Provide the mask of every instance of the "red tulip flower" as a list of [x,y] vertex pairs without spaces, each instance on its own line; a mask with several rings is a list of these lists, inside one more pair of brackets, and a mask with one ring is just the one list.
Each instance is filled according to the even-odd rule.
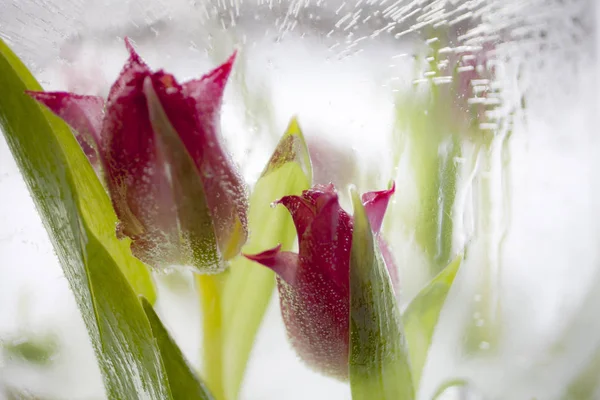
[[[277,202],[287,208],[293,219],[299,240],[299,253],[281,251],[280,246],[255,255],[244,255],[276,272],[282,314],[289,338],[298,355],[310,366],[328,375],[341,379],[347,379],[348,372],[350,297],[349,280],[353,225],[353,218],[341,208],[335,188],[331,185],[318,185],[299,196],[285,196]],[[366,193],[362,198],[373,232],[378,233],[390,198],[394,191],[393,187],[388,190]],[[382,253],[394,282],[395,276],[387,248]]]
[[106,101],[100,97],[61,92],[33,92],[29,94],[67,122],[76,133],[78,140],[91,163],[100,170],[119,220],[117,233],[132,239],[131,249],[134,255],[149,265],[160,267],[171,265],[192,265],[202,272],[218,272],[223,261],[238,254],[247,237],[246,217],[247,203],[246,189],[242,179],[220,141],[219,120],[223,92],[235,58],[235,54],[223,64],[202,77],[180,84],[173,76],[161,70],[154,72],[146,65],[127,40],[129,59],[110,91]]

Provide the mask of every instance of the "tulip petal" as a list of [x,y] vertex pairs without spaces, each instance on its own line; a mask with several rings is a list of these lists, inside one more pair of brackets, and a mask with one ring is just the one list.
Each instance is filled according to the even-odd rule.
[[143,83],[143,77],[150,73],[150,69],[136,52],[128,38],[125,38],[125,44],[129,54],[128,60],[122,69],[117,79],[110,89],[107,100],[107,107],[111,105],[118,97],[135,88],[139,89],[141,87],[140,78]]
[[295,286],[297,281],[298,254],[286,251],[281,251],[281,244],[273,248],[257,254],[251,255],[245,253],[242,255],[248,259],[259,263],[275,272],[278,276],[291,286]]
[[147,100],[149,116],[156,138],[157,148],[169,169],[169,177],[174,202],[171,207],[176,210],[179,223],[180,251],[181,261],[194,265],[200,272],[211,273],[220,272],[224,266],[221,261],[215,235],[214,224],[205,200],[206,198],[201,179],[194,163],[187,152],[180,138],[170,122],[159,100],[153,85],[153,77],[147,76],[144,82],[144,91]]
[[332,183],[326,184],[328,185],[319,184],[308,190],[304,191],[302,195],[305,199],[310,201],[314,205],[316,213],[320,211],[323,205],[327,204],[331,197],[332,194],[337,197],[337,193]]
[[203,109],[203,112],[212,117],[214,113],[218,115],[225,87],[237,55],[237,52],[234,52],[227,61],[203,76],[199,79],[190,80],[182,85],[184,96],[193,98]]
[[238,254],[247,237],[247,200],[246,187],[230,156],[220,144],[219,119],[219,112],[225,83],[231,70],[235,54],[225,63],[201,79],[179,85],[172,76],[159,72],[153,75],[153,85],[159,99],[171,123],[179,135],[188,153],[194,161],[202,179],[207,202],[213,219],[220,222],[215,225],[216,236],[224,259],[229,259]]
[[324,201],[324,203],[308,228],[300,239],[300,255],[302,259],[301,267],[317,271],[329,279],[342,290],[348,290],[349,257],[352,233],[352,224],[351,217],[340,207],[337,194],[327,194],[319,201]]
[[97,167],[101,162],[98,152],[100,141],[100,136],[104,105],[104,101],[101,97],[93,96],[85,96],[64,92],[41,92],[27,91],[26,93],[45,106],[62,119],[76,132],[76,136],[79,143],[88,159],[93,166]]
[[300,196],[290,195],[282,198],[275,203],[285,205],[293,220],[297,232],[298,238],[301,238],[315,216],[315,209],[311,203]]
[[178,250],[179,240],[175,222],[177,217],[170,183],[163,167],[165,163],[157,149],[155,136],[150,122],[147,101],[143,89],[144,79],[150,75],[150,70],[133,49],[129,42],[126,43],[130,52],[130,57],[110,91],[106,105],[105,116],[101,136],[101,151],[105,161],[107,182],[115,210],[121,222],[119,229],[122,233],[132,239],[132,251],[136,257],[152,266],[165,266],[179,261]]
[[374,233],[378,233],[380,231],[384,216],[391,197],[395,191],[395,184],[393,181],[392,187],[386,190],[363,193],[362,198],[362,202],[365,208],[372,229]]

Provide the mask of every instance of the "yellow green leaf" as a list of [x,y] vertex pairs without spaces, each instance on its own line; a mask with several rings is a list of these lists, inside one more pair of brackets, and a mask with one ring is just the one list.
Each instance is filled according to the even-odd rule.
[[[237,398],[254,340],[275,286],[275,280],[273,272],[239,255],[231,261],[230,267],[223,275],[222,279],[211,276],[197,276],[204,316],[204,332],[209,331],[210,335],[205,335],[204,346],[205,354],[204,359],[208,369],[217,364],[221,365],[219,371],[206,371],[213,378],[205,380],[218,400],[231,400]],[[283,207],[271,207],[273,202],[286,195],[298,195],[311,186],[312,172],[310,159],[303,135],[296,119],[292,119],[285,133],[278,144],[254,188],[250,198],[249,219],[249,240],[241,251],[252,254],[281,244],[283,250],[291,250],[294,244],[296,233],[291,217]],[[222,388],[222,399],[212,387]]]
[[423,288],[411,302],[403,314],[403,321],[408,345],[414,384],[417,389],[421,375],[431,343],[434,331],[447,296],[462,261],[462,257],[458,256]]
[[69,128],[58,118],[40,106],[25,94],[25,90],[41,90],[40,86],[16,55],[0,39],[0,126],[34,201],[76,300],[94,347],[109,399],[143,398],[160,400],[172,398],[166,376],[150,326],[137,295],[144,295],[152,301],[155,297],[151,276],[145,266],[131,255],[127,241],[118,241],[115,236],[116,217],[107,195]]
[[163,324],[151,305],[146,299],[142,298],[143,307],[150,324],[151,328],[160,352],[162,363],[166,373],[169,384],[170,392],[173,400],[183,399],[190,400],[212,400],[213,398],[199,378],[194,373],[190,367],[181,351]]
[[365,209],[357,192],[353,189],[352,196],[354,212],[354,224],[350,262],[350,339],[349,370],[352,400],[378,399],[383,400],[411,400],[415,398],[408,355],[405,344],[401,318],[390,277],[373,235]]

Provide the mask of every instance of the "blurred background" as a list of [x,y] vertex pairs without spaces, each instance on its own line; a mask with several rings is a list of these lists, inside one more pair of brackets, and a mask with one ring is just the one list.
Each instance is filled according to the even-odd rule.
[[[347,185],[354,184],[362,191],[384,188],[392,178],[397,184],[396,196],[385,222],[384,233],[392,249],[401,276],[400,304],[405,305],[422,286],[457,254],[466,250],[465,260],[442,312],[417,398],[429,400],[443,383],[460,378],[466,385],[448,391],[443,398],[478,399],[600,399],[600,178],[600,141],[596,119],[600,109],[599,32],[600,6],[596,0],[144,0],[0,0],[0,36],[16,51],[46,89],[105,95],[127,57],[122,38],[128,36],[150,67],[172,71],[180,81],[195,78],[225,60],[236,48],[240,53],[228,86],[221,118],[223,136],[249,185],[254,184],[291,117],[297,116],[309,144],[317,183],[334,182],[348,211]],[[82,320],[46,234],[4,139],[0,137],[0,399],[60,399],[93,400],[105,398],[99,371]],[[350,399],[349,386],[307,370],[288,345],[274,295],[257,338],[240,398],[245,399]],[[200,318],[191,278],[184,273],[157,273],[159,289],[158,311],[191,362],[200,365]]]

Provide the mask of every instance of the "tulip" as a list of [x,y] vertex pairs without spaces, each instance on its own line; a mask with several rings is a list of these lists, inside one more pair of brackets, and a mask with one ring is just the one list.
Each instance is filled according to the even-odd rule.
[[31,96],[67,122],[76,133],[78,140],[91,163],[99,169],[118,218],[117,235],[131,238],[132,254],[151,266],[191,265],[201,272],[219,272],[224,261],[238,254],[247,237],[246,217],[247,201],[246,189],[242,179],[220,141],[219,120],[223,92],[235,58],[235,53],[223,64],[202,77],[180,84],[173,76],[161,70],[152,72],[126,39],[129,58],[109,93],[107,100],[96,96],[84,96],[63,92],[29,92]]
[[[349,280],[353,225],[353,218],[341,208],[333,184],[316,186],[303,192],[301,196],[286,196],[276,202],[288,208],[296,227],[299,243],[299,253],[281,251],[281,246],[253,255],[243,254],[248,258],[269,268],[276,273],[282,315],[291,344],[302,359],[310,366],[327,375],[344,380],[348,376],[350,284]],[[373,232],[378,235],[389,200],[395,189],[366,193],[362,198]],[[382,253],[393,281],[395,276],[387,248]]]

